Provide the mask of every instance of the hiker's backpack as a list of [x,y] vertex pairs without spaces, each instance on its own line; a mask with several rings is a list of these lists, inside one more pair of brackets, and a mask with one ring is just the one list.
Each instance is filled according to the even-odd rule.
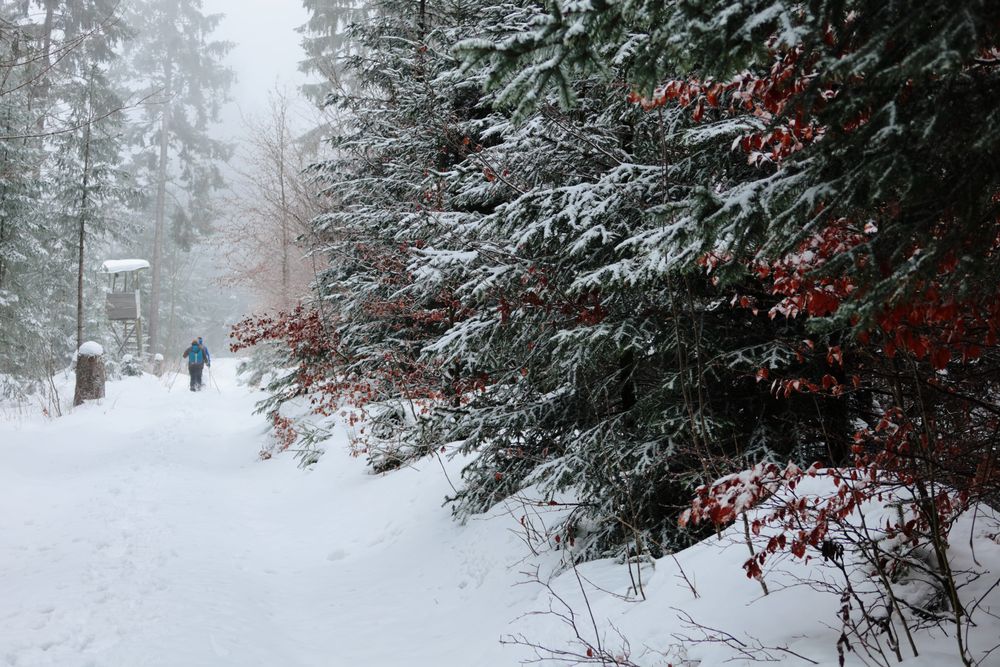
[[204,362],[204,356],[202,348],[198,345],[192,345],[189,350],[188,356],[188,360],[189,364],[199,364]]

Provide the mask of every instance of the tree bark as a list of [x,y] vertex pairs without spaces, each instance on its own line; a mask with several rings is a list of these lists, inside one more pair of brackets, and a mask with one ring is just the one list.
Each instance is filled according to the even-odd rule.
[[86,400],[105,398],[105,384],[106,380],[104,360],[103,355],[95,356],[86,356],[80,355],[77,361],[74,400],[74,406],[79,406]]
[[[0,220],[0,289],[2,289],[5,283],[6,271],[6,266],[3,249],[7,242],[7,216],[3,216]],[[9,151],[4,143],[3,157],[0,161],[0,172],[7,173],[9,162]],[[7,197],[7,188],[5,183],[0,186],[0,208],[5,204]],[[5,133],[10,134],[10,109],[8,109],[5,127]]]
[[84,277],[86,226],[89,201],[89,183],[91,160],[91,115],[93,72],[88,90],[88,122],[85,128],[83,172],[78,234],[77,304],[77,316],[76,329],[77,339],[76,344],[78,349],[83,345],[85,313],[84,308]]

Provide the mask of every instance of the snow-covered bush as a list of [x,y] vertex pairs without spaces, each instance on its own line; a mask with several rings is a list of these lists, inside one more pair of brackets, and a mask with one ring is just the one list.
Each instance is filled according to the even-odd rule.
[[143,372],[141,363],[130,354],[124,354],[120,364],[121,374],[125,376],[134,377],[141,376]]

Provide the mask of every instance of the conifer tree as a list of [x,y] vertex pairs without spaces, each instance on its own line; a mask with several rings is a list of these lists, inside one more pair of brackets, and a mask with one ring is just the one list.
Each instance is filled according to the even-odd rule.
[[145,92],[156,102],[148,105],[144,120],[137,128],[137,142],[142,147],[135,164],[140,185],[152,194],[150,212],[153,222],[152,259],[152,280],[149,309],[149,350],[157,353],[162,346],[161,325],[165,247],[170,240],[189,248],[193,236],[208,229],[212,215],[210,197],[223,183],[218,163],[228,158],[231,147],[209,135],[209,123],[217,118],[233,76],[231,71],[221,65],[221,60],[231,47],[228,43],[213,40],[211,34],[222,15],[205,15],[201,0],[146,0],[135,4],[127,20],[137,35],[129,42],[128,57],[135,77],[146,83]]
[[[348,61],[366,94],[337,98],[349,129],[337,142],[338,157],[315,170],[330,192],[331,211],[317,219],[318,232],[330,238],[331,266],[321,299],[332,310],[336,345],[345,357],[331,374],[352,381],[326,385],[330,392],[365,390],[353,400],[420,399],[417,409],[395,417],[392,440],[408,444],[374,460],[377,467],[426,451],[435,440],[460,441],[462,450],[477,453],[456,500],[459,515],[486,510],[492,503],[535,483],[548,495],[571,487],[583,502],[567,530],[575,531],[584,554],[604,553],[641,535],[642,549],[675,542],[674,515],[685,501],[704,461],[730,453],[734,439],[750,439],[747,457],[786,454],[798,445],[785,426],[804,427],[793,418],[756,419],[771,401],[753,375],[759,367],[786,365],[794,355],[769,337],[769,326],[753,330],[743,314],[717,308],[724,295],[692,273],[700,252],[683,247],[681,226],[662,230],[662,214],[698,196],[698,160],[683,157],[685,144],[703,152],[730,143],[739,127],[695,139],[674,131],[689,124],[682,112],[652,118],[625,98],[620,81],[607,85],[586,77],[574,83],[582,102],[572,113],[560,112],[557,98],[543,99],[534,115],[520,120],[498,98],[482,94],[483,74],[462,70],[449,48],[470,34],[500,36],[528,21],[535,9],[463,5],[463,13],[429,3],[423,20],[387,10],[353,32],[365,54]],[[731,416],[724,408],[737,402],[758,407]],[[582,525],[601,525],[583,536]],[[666,149],[675,161],[663,164]],[[677,245],[665,252],[664,239]]]
[[36,205],[40,195],[41,180],[37,167],[43,156],[40,139],[29,136],[35,133],[37,117],[32,111],[32,86],[38,82],[38,70],[32,65],[39,59],[38,46],[32,35],[32,26],[22,11],[4,6],[4,26],[1,44],[4,65],[0,88],[0,172],[0,330],[0,350],[4,351],[0,364],[0,373],[23,377],[31,374],[31,361],[43,351],[34,346],[43,320],[44,300],[32,289],[37,286],[38,260],[43,257],[44,215]]
[[[1000,127],[993,115],[975,116],[965,110],[994,108],[997,94],[996,7],[984,1],[963,2],[961,12],[939,4],[914,1],[882,4],[822,2],[803,7],[797,2],[748,2],[734,9],[729,3],[669,4],[641,1],[579,5],[539,12],[525,31],[507,40],[468,40],[461,47],[473,62],[488,62],[490,85],[497,87],[501,98],[522,99],[522,109],[532,106],[535,92],[551,85],[569,92],[563,101],[571,105],[573,95],[565,83],[576,75],[607,70],[606,49],[612,45],[639,53],[627,81],[649,104],[678,103],[696,114],[714,106],[749,118],[759,129],[744,131],[742,139],[754,143],[750,158],[770,164],[755,176],[710,195],[698,213],[698,235],[706,242],[724,238],[733,249],[775,258],[836,219],[866,218],[880,233],[826,265],[829,272],[873,268],[857,259],[866,252],[891,260],[892,270],[858,276],[867,285],[866,298],[844,309],[868,319],[885,300],[909,299],[953,249],[992,241],[997,214],[995,153]],[[981,256],[962,263],[945,281],[956,294],[996,282],[996,264]],[[918,260],[906,256],[913,243],[923,248]],[[688,92],[681,101],[665,85]],[[704,84],[693,92],[683,82]]]
[[130,175],[119,167],[124,151],[124,96],[121,85],[113,76],[117,59],[116,50],[124,40],[126,29],[118,12],[118,3],[107,0],[91,0],[54,9],[46,14],[46,20],[63,40],[77,45],[61,56],[47,89],[51,104],[65,128],[48,124],[55,132],[49,139],[53,146],[54,161],[49,172],[51,184],[47,194],[51,199],[55,218],[75,242],[67,245],[76,257],[60,257],[61,261],[76,263],[75,297],[76,305],[75,332],[76,348],[84,343],[88,317],[85,309],[87,278],[92,271],[97,255],[87,252],[87,238],[101,242],[100,248],[122,238],[127,219],[127,207],[132,192]]
[[[993,13],[984,3],[969,3],[968,21],[936,5],[748,4],[637,2],[479,5],[424,2],[416,14],[390,1],[346,33],[359,50],[344,64],[356,87],[329,98],[340,115],[334,158],[314,168],[331,208],[313,224],[332,262],[317,296],[323,310],[259,324],[248,338],[288,337],[297,371],[280,383],[274,401],[304,391],[326,410],[343,400],[376,402],[391,418],[368,443],[391,440],[395,449],[371,457],[381,470],[447,441],[473,456],[455,500],[463,517],[515,493],[571,491],[581,503],[562,529],[580,557],[654,551],[683,543],[675,518],[697,485],[765,461],[851,465],[869,427],[897,411],[930,429],[939,417],[973,435],[962,449],[984,456],[991,437],[976,425],[969,386],[993,396],[993,381],[974,372],[994,364],[1000,318],[992,258],[996,235],[995,118],[961,119],[959,108],[993,108],[997,70]],[[931,386],[957,403],[930,419],[921,396]],[[967,483],[974,476],[931,453],[943,476]],[[978,173],[962,179],[963,142]],[[945,155],[940,165],[928,158],[934,148]]]
[[[818,418],[833,461],[911,480],[907,492],[926,501],[916,512],[929,527],[936,549],[946,542],[948,520],[938,520],[934,512],[953,517],[975,497],[989,497],[1000,483],[993,475],[976,476],[994,460],[995,438],[983,424],[997,408],[976,396],[993,396],[1000,308],[994,253],[1000,216],[996,195],[1000,178],[994,159],[1000,128],[995,114],[969,114],[968,109],[996,109],[999,75],[995,7],[985,2],[963,2],[961,12],[935,3],[727,3],[667,4],[640,2],[553,5],[537,9],[523,28],[498,39],[471,39],[460,46],[472,63],[485,63],[489,84],[523,116],[536,108],[545,91],[558,90],[564,108],[583,102],[573,82],[592,74],[606,80],[622,56],[637,55],[625,78],[633,101],[655,115],[683,110],[704,129],[689,132],[693,137],[733,133],[730,151],[717,150],[692,163],[705,189],[663,211],[663,225],[684,232],[661,237],[659,252],[682,264],[696,257],[734,292],[733,303],[809,329],[808,348],[795,353],[804,358],[827,358],[802,376],[787,374],[773,381],[775,394],[789,399],[804,393],[824,398]],[[942,479],[960,490],[931,512],[924,481]],[[829,436],[829,425],[842,434],[857,428],[852,447]],[[740,295],[750,273],[760,281],[756,296]],[[773,337],[794,349],[796,326]],[[892,422],[893,438],[875,435]]]
[[[120,161],[121,141],[115,115],[123,103],[106,73],[115,57],[112,49],[122,35],[116,3],[97,0],[74,3],[48,1],[11,6],[6,20],[9,53],[3,98],[7,123],[5,133],[6,212],[0,254],[10,251],[2,271],[5,284],[17,293],[9,298],[9,326],[4,327],[15,353],[6,372],[37,377],[43,365],[54,367],[67,359],[82,337],[84,291],[88,260],[84,253],[84,230],[106,235],[119,223],[106,207],[114,199],[120,204],[127,176],[113,167]],[[76,264],[75,280],[55,266]],[[76,317],[61,305],[76,300]],[[19,154],[28,160],[18,166]]]
[[351,37],[353,27],[362,25],[375,10],[376,3],[359,3],[347,0],[301,0],[309,15],[308,21],[297,30],[302,34],[302,46],[306,57],[300,62],[299,69],[304,73],[317,76],[320,80],[302,85],[303,94],[321,107],[325,102],[327,96],[339,87],[349,83],[350,75],[345,61],[358,54],[361,44]]

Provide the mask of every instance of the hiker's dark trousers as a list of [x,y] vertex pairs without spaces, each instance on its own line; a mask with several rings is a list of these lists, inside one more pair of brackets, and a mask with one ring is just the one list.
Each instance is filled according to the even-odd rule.
[[203,385],[202,380],[202,375],[204,364],[202,363],[197,363],[195,364],[189,364],[188,366],[190,378],[190,387],[191,391],[197,391],[201,389]]

